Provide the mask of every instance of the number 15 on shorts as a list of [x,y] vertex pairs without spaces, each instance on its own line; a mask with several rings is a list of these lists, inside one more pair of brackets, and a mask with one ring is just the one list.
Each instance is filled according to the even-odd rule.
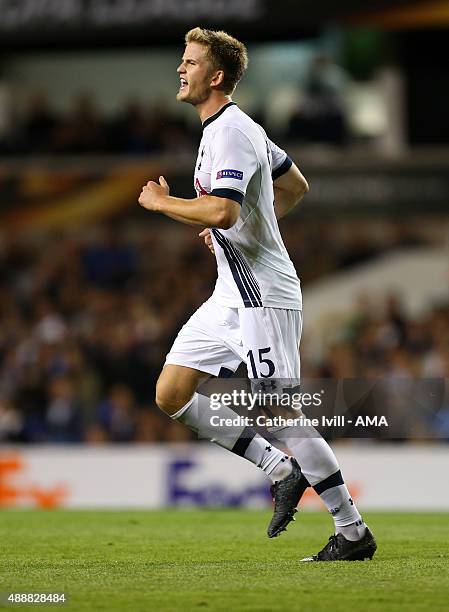
[[247,354],[252,375],[253,378],[271,378],[275,372],[275,366],[272,360],[265,356],[271,351],[271,347],[267,347],[254,350],[249,350]]

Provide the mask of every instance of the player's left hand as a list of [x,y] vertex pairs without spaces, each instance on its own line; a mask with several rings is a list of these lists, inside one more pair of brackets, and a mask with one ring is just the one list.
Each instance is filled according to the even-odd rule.
[[215,253],[212,240],[211,232],[209,228],[206,228],[199,233],[199,237],[200,237],[204,238],[204,242],[205,244],[214,255]]
[[159,184],[153,181],[149,181],[146,185],[142,187],[141,193],[138,199],[140,205],[148,210],[158,210],[157,203],[160,197],[167,196],[169,195],[169,186],[164,177],[160,175],[159,180]]

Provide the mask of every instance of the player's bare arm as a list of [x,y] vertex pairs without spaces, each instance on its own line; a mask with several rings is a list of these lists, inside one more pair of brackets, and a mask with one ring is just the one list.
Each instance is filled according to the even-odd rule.
[[160,176],[159,183],[150,181],[144,186],[138,200],[140,205],[148,210],[161,213],[185,224],[212,227],[223,229],[230,229],[236,222],[240,213],[240,204],[230,199],[209,195],[198,198],[190,199],[177,198],[169,195],[169,187],[164,177]]
[[273,184],[274,189],[276,218],[280,219],[290,212],[299,202],[309,190],[308,182],[294,163],[288,171],[275,180]]

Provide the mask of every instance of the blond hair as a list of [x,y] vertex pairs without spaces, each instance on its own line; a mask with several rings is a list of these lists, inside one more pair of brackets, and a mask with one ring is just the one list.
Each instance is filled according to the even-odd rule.
[[223,70],[224,74],[224,79],[221,88],[226,94],[232,94],[236,86],[246,70],[248,63],[248,57],[245,45],[230,35],[223,31],[214,31],[197,27],[188,31],[185,37],[186,44],[194,42],[203,45],[207,48],[207,54],[215,70]]

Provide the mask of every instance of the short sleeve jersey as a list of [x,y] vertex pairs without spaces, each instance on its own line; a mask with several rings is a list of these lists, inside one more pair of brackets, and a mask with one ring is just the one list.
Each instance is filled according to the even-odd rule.
[[293,163],[287,154],[269,139],[261,126],[257,124],[231,101],[205,121],[194,174],[194,184],[198,197],[209,194],[234,200],[241,205],[239,218],[234,226],[227,230],[211,228],[217,264],[218,275],[213,296],[216,301],[225,306],[241,308],[270,307],[302,310],[300,283],[280,234],[274,208],[273,180],[285,173]]

